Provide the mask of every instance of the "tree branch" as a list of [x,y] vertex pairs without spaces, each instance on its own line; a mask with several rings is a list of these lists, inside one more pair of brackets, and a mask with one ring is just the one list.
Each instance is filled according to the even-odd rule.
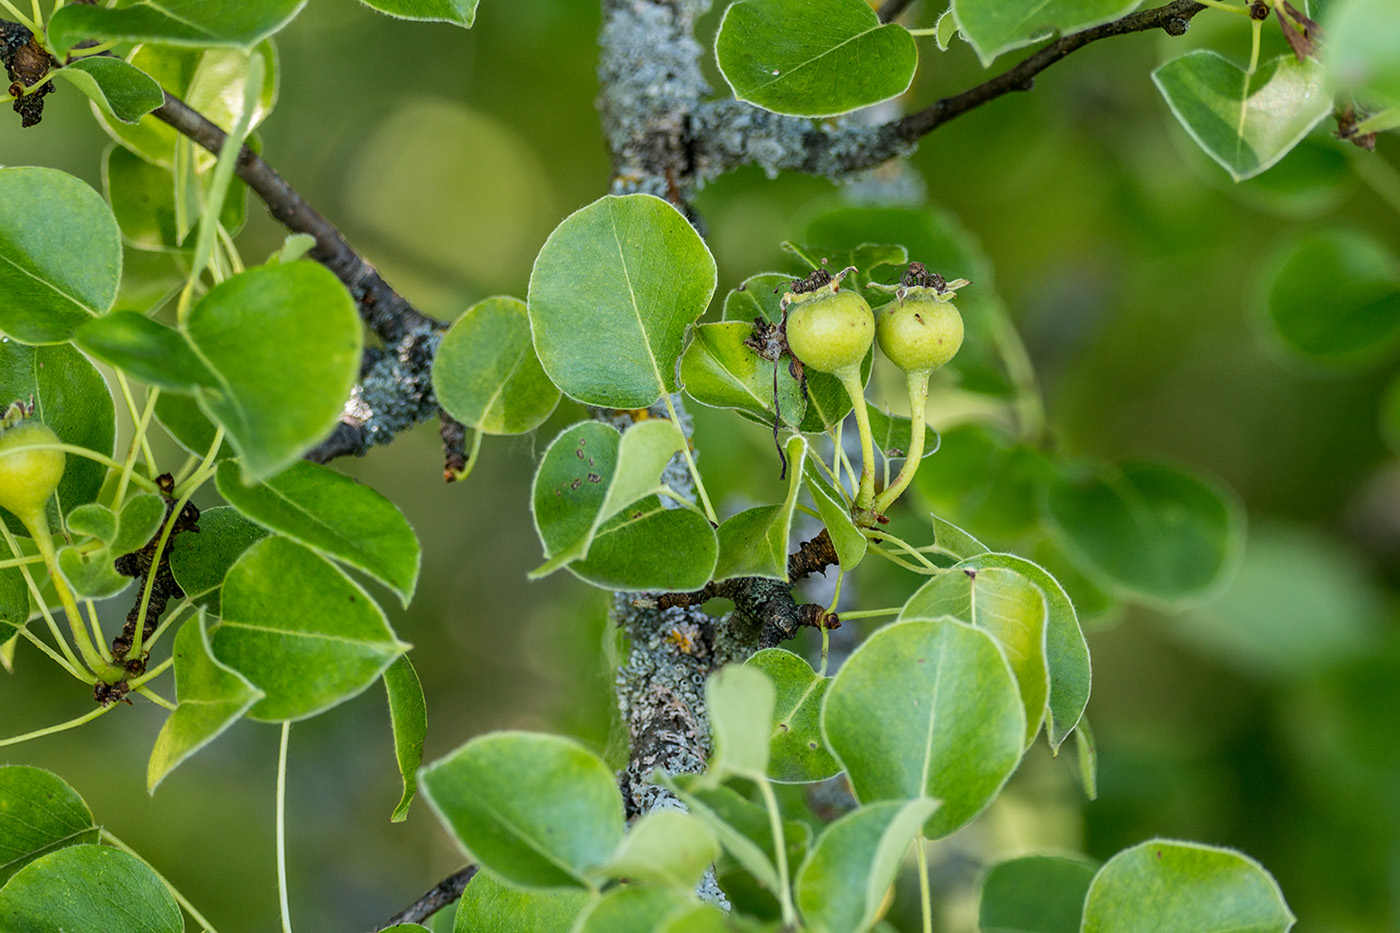
[[906,10],[915,0],[885,0],[878,11],[878,17],[882,23],[891,23]]
[[412,923],[421,923],[435,913],[453,903],[460,898],[468,883],[478,871],[478,865],[469,865],[444,879],[406,908],[375,927],[372,933],[376,933],[399,924]]

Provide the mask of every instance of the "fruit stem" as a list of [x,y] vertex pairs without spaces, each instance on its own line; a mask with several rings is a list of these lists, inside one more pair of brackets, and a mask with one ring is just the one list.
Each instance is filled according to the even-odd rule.
[[874,507],[877,514],[884,514],[909,485],[918,470],[922,458],[925,440],[925,408],[927,400],[930,371],[925,370],[907,373],[907,382],[910,411],[911,440],[909,449],[901,469],[893,483],[887,486],[875,500]]
[[854,507],[857,513],[869,512],[874,499],[874,463],[873,438],[864,396],[864,388],[860,376],[860,366],[856,365],[834,373],[845,388],[851,400],[860,438],[862,457],[862,469]]
[[88,634],[83,618],[72,593],[67,586],[59,569],[54,548],[44,512],[41,507],[33,512],[17,515],[30,534],[51,575],[52,583],[67,616],[73,640],[80,653],[85,664],[99,680],[109,684],[120,682],[126,674],[124,670],[111,664],[99,653]]

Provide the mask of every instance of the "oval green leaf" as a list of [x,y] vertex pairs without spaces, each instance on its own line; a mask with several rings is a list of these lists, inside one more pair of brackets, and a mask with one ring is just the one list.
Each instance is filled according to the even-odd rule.
[[80,348],[146,383],[179,392],[190,392],[197,386],[213,387],[217,379],[195,352],[181,332],[133,311],[113,311],[107,315],[89,320],[80,327],[74,336],[74,341]]
[[1262,326],[1272,346],[1286,359],[1309,370],[1350,371],[1374,364],[1393,354],[1400,341],[1400,260],[1378,239],[1357,231],[1339,229],[1310,232],[1278,249],[1260,281],[1258,301]]
[[789,488],[784,504],[761,506],[740,512],[723,522],[718,530],[719,558],[714,570],[714,579],[718,581],[739,577],[763,577],[787,582],[790,530],[805,467],[807,443],[801,436],[793,436],[786,443],[786,452]]
[[[93,364],[77,350],[68,345],[33,347],[0,338],[0,407],[16,400],[35,400],[35,417],[52,429],[63,443],[76,445],[109,456],[113,454],[116,430],[115,411],[109,386]],[[47,509],[51,527],[60,527],[56,517],[97,498],[108,468],[90,459],[68,455],[63,477]],[[12,531],[27,536],[28,532],[7,512],[0,510]]]
[[629,829],[617,852],[606,868],[607,877],[655,884],[668,887],[687,893],[693,892],[705,871],[720,856],[720,847],[713,834],[702,821],[690,814],[674,807],[653,809],[639,818]]
[[864,804],[882,800],[910,800],[925,796],[943,801],[941,807],[925,825],[924,834],[931,839],[947,835],[971,820],[990,803],[1020,761],[1026,733],[1026,718],[1014,675],[1000,648],[986,631],[953,620],[896,623],[879,630],[857,649],[834,678],[823,706],[822,725],[830,748],[846,770],[857,798]]
[[147,785],[152,794],[161,781],[182,762],[214,739],[245,714],[264,694],[237,671],[221,663],[214,657],[209,644],[204,613],[202,609],[199,616],[186,622],[176,637],[172,651],[175,663],[177,706],[160,730],[148,763]]
[[17,765],[0,766],[0,855],[0,888],[15,874],[34,860],[66,846],[97,842],[99,835],[90,810],[79,794],[57,775],[39,768]]
[[695,902],[694,897],[683,894],[670,887],[653,887],[642,885],[629,885],[612,890],[584,911],[574,928],[573,933],[655,933],[667,918],[686,909]]
[[[585,559],[570,563],[567,568],[582,580],[604,589],[624,591],[686,591],[699,589],[713,577],[718,556],[718,542],[714,529],[704,515],[690,507],[678,507],[654,495],[632,504],[600,527]],[[665,561],[657,561],[657,554],[666,554]]]
[[65,342],[89,318],[109,310],[115,300],[122,267],[120,234],[111,211],[94,189],[70,175],[54,169],[37,167],[0,168],[0,290],[7,298],[0,306],[0,330],[15,340],[35,345]]
[[164,95],[161,88],[151,77],[127,62],[114,57],[94,56],[76,60],[53,73],[71,82],[106,114],[126,123],[133,123],[164,103]]
[[550,235],[538,256],[529,282],[528,308],[535,345],[545,372],[564,393],[584,403],[617,408],[643,408],[655,403],[663,393],[676,392],[676,364],[682,354],[685,331],[705,311],[716,286],[716,265],[706,245],[686,219],[671,204],[650,195],[606,196],[567,217]]
[[1197,49],[1164,64],[1153,72],[1153,79],[1173,113],[1195,142],[1237,181],[1253,177],[1274,165],[1332,111],[1332,99],[1324,87],[1324,70],[1312,57],[1300,62],[1290,53],[1262,62],[1252,76],[1214,50]]
[[990,633],[1002,648],[1015,674],[1026,714],[1026,744],[1033,740],[1044,717],[1049,691],[1049,674],[1046,659],[1046,599],[1039,587],[1017,572],[997,567],[983,569],[959,564],[960,569],[935,576],[909,598],[900,614],[899,620],[933,620],[948,616],[968,622]]
[[473,876],[457,905],[452,933],[570,933],[577,917],[591,901],[590,893],[577,889],[522,889],[505,884],[490,872],[483,869]]
[[233,4],[209,3],[204,0],[137,0],[118,9],[74,4],[59,10],[48,22],[48,35],[57,53],[61,55],[83,40],[96,38],[184,46],[227,46],[249,49],[286,26],[300,11],[308,0],[246,0]]
[[1237,562],[1244,535],[1244,515],[1238,502],[1217,484],[1168,464],[1139,460],[1105,468],[1081,478],[1060,477],[1045,488],[1043,508],[1048,527],[1076,567],[1093,580],[1139,598],[1169,603],[1201,598],[1228,579]]
[[289,466],[331,431],[358,376],[363,338],[356,307],[342,284],[325,267],[307,260],[249,269],[215,286],[191,312],[185,328],[190,341],[219,379],[219,388],[197,388],[197,398],[206,414],[223,426],[240,454],[246,474],[257,481]]
[[399,508],[375,490],[331,468],[303,460],[264,482],[245,485],[246,477],[235,460],[220,464],[216,480],[219,493],[243,515],[266,527],[369,574],[392,589],[407,607],[416,586],[421,560],[420,542]]
[[721,23],[715,47],[719,68],[735,97],[776,113],[807,117],[833,116],[896,97],[909,88],[918,64],[918,50],[908,31],[898,25],[882,24],[873,9],[863,0],[746,0],[729,6]]
[[188,598],[217,615],[220,610],[220,592],[227,572],[249,547],[268,535],[264,529],[246,519],[235,508],[224,506],[201,511],[198,535],[183,534],[175,538],[170,550],[170,566],[173,576]]
[[938,801],[922,798],[906,802],[887,801],[865,805],[833,822],[822,833],[795,877],[796,902],[807,924],[828,933],[861,933],[875,924],[909,847],[938,806]]
[[614,776],[602,760],[572,740],[557,736],[519,732],[500,732],[480,736],[419,772],[420,786],[431,807],[471,857],[510,883],[530,887],[593,887],[588,877],[610,859],[623,836],[623,808]]
[[403,789],[400,800],[392,813],[391,822],[400,822],[404,820],[417,791],[417,771],[422,761],[426,729],[426,703],[422,686],[417,673],[407,655],[402,655],[382,674],[387,694],[397,764],[403,781]]
[[217,430],[192,396],[164,392],[156,402],[155,417],[175,441],[188,452],[200,458],[211,455],[220,460],[234,455],[227,443],[222,443],[218,451],[211,453]]
[[806,471],[806,480],[816,506],[837,553],[840,567],[849,572],[859,565],[866,553],[869,543],[851,518],[850,505],[827,481],[818,470]]
[[730,664],[706,678],[705,694],[713,740],[713,751],[708,764],[707,777],[719,782],[729,775],[737,775],[758,781],[766,779],[769,757],[769,740],[774,724],[775,686],[760,668]]
[[987,933],[1079,933],[1086,893],[1097,870],[1098,865],[1085,859],[1054,856],[1027,856],[1002,862],[992,867],[983,880],[979,913],[980,928]]
[[806,411],[806,401],[796,380],[791,377],[786,361],[770,362],[761,358],[744,342],[754,334],[752,322],[725,321],[698,325],[681,361],[681,379],[687,394],[700,403],[712,407],[738,410],[770,422],[776,410],[785,425],[795,429],[801,424]]
[[1015,555],[999,553],[980,553],[965,559],[956,566],[979,568],[1003,568],[1016,572],[1039,588],[1046,604],[1045,656],[1050,680],[1047,713],[1049,720],[1048,741],[1055,751],[1080,721],[1089,698],[1092,680],[1089,650],[1071,600],[1059,582],[1040,565]]
[[179,906],[157,875],[140,859],[116,848],[94,845],[80,845],[61,849],[30,863],[0,889],[0,928],[9,933],[111,933],[118,930],[128,933],[184,933],[184,922]]
[[222,620],[210,632],[214,657],[244,676],[266,695],[247,714],[252,718],[267,721],[306,719],[366,690],[408,646],[396,639],[380,608],[367,593],[325,558],[283,537],[269,537],[249,547],[228,572],[222,590]]
[[818,675],[806,660],[791,652],[776,647],[757,652],[745,663],[764,672],[773,683],[776,693],[772,730],[768,740],[769,751],[768,778],[785,783],[808,783],[827,779],[839,772],[840,767],[827,748],[820,726],[821,705],[831,680]]
[[1223,933],[1248,930],[1252,933],[1282,933],[1292,927],[1295,921],[1274,878],[1256,861],[1234,850],[1194,843],[1155,839],[1120,852],[1101,868],[1091,884],[1084,904],[1083,933]]
[[[954,0],[951,8],[957,27],[976,51],[984,66],[989,66],[1001,53],[1031,44],[1056,32],[1063,34],[1077,31],[1118,18],[1139,6],[1142,0]],[[939,20],[939,33],[943,35],[943,21]]]
[[443,338],[432,365],[433,389],[442,408],[463,425],[494,435],[520,434],[535,429],[555,410],[561,394],[548,379],[534,351],[526,305],[513,297],[492,297],[472,306],[454,323]]
[[469,29],[473,24],[479,0],[361,0],[368,6],[382,13],[398,18],[420,21],[449,22]]

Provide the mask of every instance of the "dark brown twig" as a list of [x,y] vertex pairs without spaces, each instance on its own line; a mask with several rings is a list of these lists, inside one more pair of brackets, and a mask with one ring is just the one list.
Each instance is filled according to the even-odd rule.
[[878,17],[882,23],[891,23],[908,8],[915,0],[885,0],[878,11]]
[[466,470],[468,463],[468,454],[466,450],[466,430],[464,425],[454,419],[444,410],[439,411],[440,424],[439,433],[444,449],[444,478],[447,483],[455,482]]
[[444,879],[406,908],[375,927],[372,933],[376,933],[399,924],[412,923],[421,923],[435,913],[458,900],[462,895],[467,885],[478,870],[477,865],[469,865]]

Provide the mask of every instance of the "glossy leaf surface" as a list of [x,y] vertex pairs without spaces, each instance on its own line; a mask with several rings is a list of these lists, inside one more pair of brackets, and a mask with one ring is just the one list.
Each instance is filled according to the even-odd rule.
[[246,713],[264,694],[241,674],[217,660],[210,649],[204,615],[202,611],[199,616],[186,621],[175,638],[174,648],[177,707],[169,716],[157,736],[147,769],[147,788],[153,794],[158,784],[183,761],[213,740]]
[[1324,71],[1313,58],[1300,63],[1291,53],[1261,63],[1254,75],[1247,75],[1243,69],[1212,50],[1195,50],[1164,64],[1153,72],[1153,79],[1176,117],[1199,146],[1238,182],[1265,171],[1287,154],[1316,124],[1331,112],[1332,102],[1324,87]]
[[383,674],[387,695],[397,763],[403,782],[403,793],[391,816],[391,822],[400,822],[406,819],[409,807],[417,793],[417,771],[422,761],[427,724],[426,719],[426,703],[421,682],[408,656],[403,654]]
[[975,49],[984,66],[990,65],[994,59],[1004,52],[1027,45],[1054,32],[1070,33],[1118,18],[1137,7],[1142,0],[1008,0],[955,0],[951,8],[958,28]]
[[705,311],[716,286],[716,266],[707,246],[683,216],[667,202],[649,195],[606,196],[569,216],[550,234],[536,261],[529,285],[528,306],[535,346],[544,369],[554,384],[570,397],[589,404],[620,408],[642,408],[656,402],[663,393],[676,391],[676,367],[686,329]]
[[611,857],[623,835],[622,802],[612,773],[601,760],[573,741],[557,736],[519,732],[497,732],[478,737],[420,772],[420,787],[435,812],[473,858],[510,883],[531,887],[592,886],[588,877]]
[[806,479],[815,504],[835,548],[842,570],[852,571],[863,559],[868,548],[869,541],[855,524],[851,516],[849,503],[836,492],[818,468],[806,472]]
[[136,312],[119,310],[86,322],[75,334],[74,341],[80,348],[148,384],[179,392],[190,392],[197,386],[214,387],[218,380],[195,352],[181,332]]
[[303,261],[249,269],[215,286],[191,312],[186,327],[188,338],[219,379],[219,389],[199,389],[197,396],[205,413],[224,427],[241,456],[246,475],[260,480],[290,465],[331,431],[359,374],[363,330],[353,301],[335,276],[319,264]]
[[506,884],[489,871],[481,870],[471,879],[458,903],[452,933],[569,933],[577,917],[591,901],[591,894],[577,888],[525,889]]
[[76,60],[54,73],[69,81],[94,102],[103,112],[125,123],[133,123],[164,103],[164,95],[159,85],[149,76],[127,62],[115,57],[94,56]]
[[1098,867],[1087,859],[1050,856],[1026,856],[1002,862],[992,867],[983,880],[979,916],[980,928],[987,933],[1079,933],[1086,893]]
[[0,768],[0,836],[0,887],[23,867],[36,859],[66,846],[98,842],[98,833],[91,812],[79,794],[57,775],[43,769],[20,765],[7,765]]
[[1156,839],[1120,852],[1102,867],[1091,884],[1084,904],[1083,933],[1222,933],[1247,930],[1256,933],[1282,933],[1293,926],[1294,919],[1275,880],[1256,861],[1236,851],[1202,844]]
[[826,779],[839,772],[840,767],[827,748],[820,726],[820,710],[831,678],[819,677],[805,659],[785,649],[771,648],[757,652],[744,663],[765,672],[775,687],[775,700],[771,734],[768,739],[769,751],[768,778],[781,782],[812,782]]
[[714,570],[714,579],[718,581],[736,577],[755,576],[787,581],[790,532],[806,462],[807,441],[799,436],[789,438],[786,444],[788,479],[788,492],[783,504],[752,508],[729,518],[718,528],[719,558]]
[[685,893],[693,892],[705,871],[720,856],[720,848],[711,831],[698,819],[682,810],[672,807],[659,807],[643,815],[634,822],[606,870],[609,877],[667,886]]
[[[718,544],[714,529],[702,513],[690,507],[670,507],[654,495],[630,505],[601,527],[586,558],[569,565],[569,570],[583,580],[601,588],[625,591],[682,591],[698,589],[713,577],[718,555]],[[659,552],[668,555],[665,562],[655,560]]]
[[1084,574],[1126,593],[1166,602],[1200,597],[1222,582],[1235,565],[1244,535],[1244,519],[1238,503],[1215,484],[1171,465],[1149,461],[1132,461],[1077,479],[1063,476],[1047,488],[1044,500],[1046,520],[1070,559]]
[[[79,179],[55,169],[36,167],[0,167],[0,290],[7,298],[0,307],[0,330],[15,340],[35,345],[64,342],[89,318],[109,310],[115,299],[122,266],[120,237],[114,216],[100,196]],[[79,241],[83,249],[72,248]]]
[[273,536],[250,546],[227,573],[222,592],[222,621],[210,632],[214,657],[240,673],[266,694],[248,713],[251,718],[268,721],[305,719],[364,691],[408,646],[398,641],[377,604],[339,569],[312,551],[285,538]]
[[200,531],[198,535],[183,534],[175,538],[170,548],[170,565],[173,576],[189,598],[217,615],[220,611],[220,592],[227,572],[248,548],[268,535],[264,529],[248,520],[232,507],[224,506],[203,510],[200,516]]
[[902,26],[882,25],[872,8],[862,0],[746,0],[728,7],[716,38],[716,54],[720,70],[736,98],[777,113],[809,117],[833,116],[896,97],[909,87],[919,60],[914,40]]
[[939,803],[922,797],[908,802],[886,801],[860,807],[830,824],[819,836],[810,854],[795,875],[796,903],[808,925],[833,933],[856,933],[869,929],[879,917],[889,888],[893,884],[907,850]]
[[475,17],[478,0],[362,0],[367,6],[393,17],[421,21],[433,21],[448,22],[468,28],[472,27]]
[[989,633],[957,621],[895,623],[877,631],[856,650],[834,678],[824,705],[822,723],[830,748],[846,770],[858,799],[864,804],[882,800],[939,799],[943,804],[925,825],[924,834],[931,839],[947,835],[971,820],[990,802],[1019,763],[1026,733],[1026,718],[1012,670]]
[[183,933],[185,927],[180,909],[163,883],[145,863],[121,850],[107,846],[78,845],[52,852],[22,868],[0,891],[0,928],[10,933],[111,933],[117,929],[129,933]]
[[397,593],[405,607],[411,600],[417,581],[421,556],[417,536],[397,507],[377,491],[332,468],[303,460],[261,483],[245,484],[246,476],[235,461],[224,461],[216,473],[219,493],[243,515],[268,528],[371,575]]
[[770,422],[775,412],[775,398],[783,424],[794,429],[801,424],[807,405],[797,381],[788,373],[788,362],[784,358],[775,364],[761,358],[745,342],[753,333],[752,322],[725,321],[698,325],[681,361],[681,379],[688,395],[705,406],[739,410]]
[[535,353],[525,304],[513,298],[493,297],[473,305],[450,327],[434,357],[432,372],[434,391],[441,406],[460,423],[493,435],[521,434],[539,426],[555,408],[561,394],[548,379]]
[[248,49],[279,30],[292,20],[305,4],[307,0],[248,0],[235,4],[218,4],[200,0],[137,0],[118,9],[79,5],[70,5],[58,11],[48,23],[49,36],[60,55],[84,39],[98,38],[192,46],[232,46]]

